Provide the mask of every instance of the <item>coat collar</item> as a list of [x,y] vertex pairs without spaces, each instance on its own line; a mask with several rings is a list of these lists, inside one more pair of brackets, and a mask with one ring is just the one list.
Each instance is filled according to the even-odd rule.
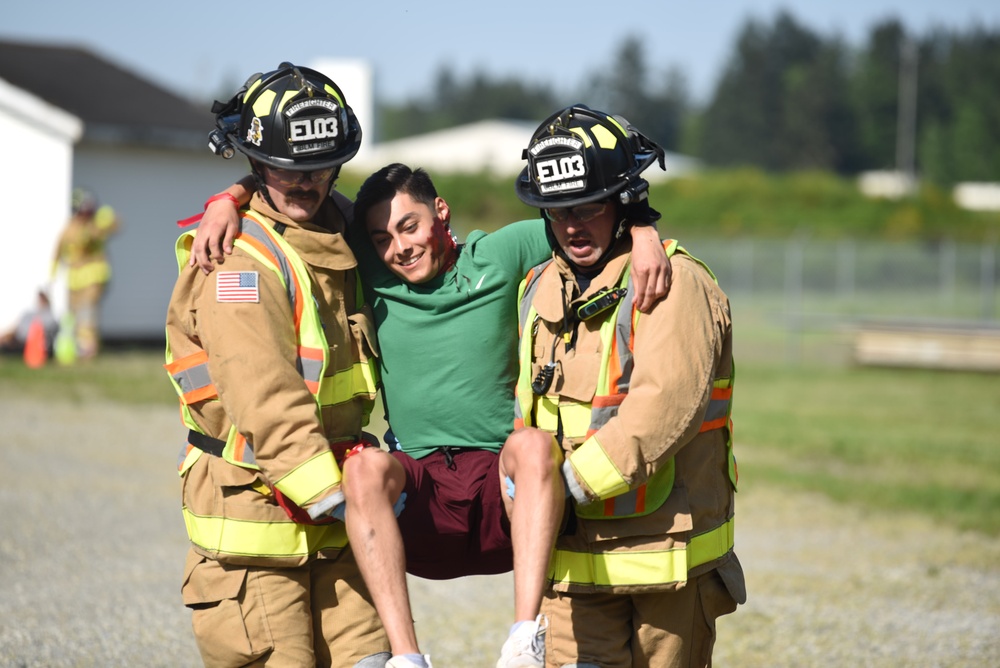
[[558,254],[554,252],[552,263],[545,268],[540,279],[533,301],[533,306],[540,317],[547,322],[558,322],[563,320],[565,311],[574,305],[582,302],[602,289],[613,289],[619,282],[630,263],[631,255],[631,241],[623,238],[619,243],[619,247],[605,265],[598,275],[593,278],[587,290],[581,296],[576,277],[570,264]]
[[298,253],[307,264],[334,270],[348,270],[357,267],[357,262],[344,237],[345,221],[339,210],[329,198],[324,201],[316,215],[311,221],[302,223],[294,221],[287,216],[274,210],[259,193],[255,193],[249,206],[273,225],[280,223],[285,226],[282,236]]

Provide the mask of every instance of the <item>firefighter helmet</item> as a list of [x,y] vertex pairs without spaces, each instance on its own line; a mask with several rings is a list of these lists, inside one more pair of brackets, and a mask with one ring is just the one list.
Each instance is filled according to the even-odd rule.
[[526,204],[540,209],[573,207],[580,204],[608,199],[617,194],[619,202],[626,205],[645,198],[649,183],[638,175],[656,160],[664,169],[664,153],[661,147],[646,137],[624,119],[578,104],[557,112],[542,123],[536,130],[521,157],[529,162],[516,181],[516,194]]
[[314,70],[285,62],[272,72],[253,75],[228,103],[216,102],[212,110],[216,115],[216,130],[210,134],[209,144],[214,152],[232,158],[234,148],[253,160],[275,168],[305,171],[321,170],[341,165],[355,156],[360,147],[362,134],[359,122],[340,88],[328,77]]

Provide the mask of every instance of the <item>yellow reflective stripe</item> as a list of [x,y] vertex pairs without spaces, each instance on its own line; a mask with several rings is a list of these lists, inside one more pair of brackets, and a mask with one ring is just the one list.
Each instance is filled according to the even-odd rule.
[[[595,124],[590,128],[600,148],[609,150],[613,150],[617,143],[617,138],[613,133],[601,125]],[[629,136],[625,131],[621,132],[625,136]]]
[[590,428],[592,419],[592,409],[590,404],[574,402],[565,402],[560,404],[559,410],[562,421],[563,432],[566,437],[573,438],[582,438],[586,436]]
[[283,95],[278,105],[278,110],[282,111],[285,109],[289,102],[296,98],[299,94],[300,91],[296,90],[286,90]]
[[179,475],[183,476],[192,465],[204,454],[203,451],[196,447],[186,446],[188,449],[184,457],[179,466]]
[[547,396],[541,396],[536,403],[535,408],[535,426],[540,429],[554,433],[558,431],[558,407],[557,403]]
[[319,492],[341,481],[341,473],[334,456],[333,452],[328,450],[313,457],[298,466],[275,483],[276,487],[294,503],[301,506],[308,502]]
[[601,500],[621,494],[630,487],[595,437],[591,437],[582,445],[570,455],[570,460],[577,475]]
[[609,586],[629,586],[652,585],[686,581],[690,569],[722,557],[733,548],[733,518],[713,530],[693,537],[688,546],[656,551],[629,551],[592,554],[557,549],[551,557],[548,576],[557,584],[571,584]]
[[73,290],[82,289],[98,283],[103,283],[110,280],[111,268],[108,262],[104,261],[95,261],[76,268],[71,268],[68,270],[67,281],[69,289]]
[[99,230],[105,231],[116,223],[116,215],[112,207],[108,205],[103,205],[94,213],[94,221]]
[[[533,338],[529,331],[522,331],[519,341],[519,371],[518,378],[515,388],[515,427],[519,427],[518,420],[525,426],[536,426],[537,418],[532,414],[533,392],[530,386],[531,360],[532,353],[531,346]],[[524,302],[520,301],[527,282],[522,281],[519,287],[519,300],[522,310],[521,318],[525,318],[534,313],[533,308],[524,313]],[[532,326],[522,321],[518,324],[522,328]]]
[[183,515],[190,541],[206,550],[223,554],[253,556],[306,556],[328,548],[343,548],[348,543],[344,523],[337,522],[325,525],[306,525],[293,522],[269,522],[196,515],[184,507]]
[[[263,117],[269,115],[277,95],[273,90],[264,90],[257,98],[252,106],[253,114],[259,117]],[[244,100],[249,95],[249,91],[244,97]]]
[[357,362],[350,368],[339,371],[332,375],[322,378],[320,385],[318,396],[321,405],[335,405],[349,400],[358,395],[369,395],[374,396],[376,389],[375,373],[371,363]]
[[630,586],[653,585],[686,581],[688,571],[687,552],[683,546],[668,550],[615,552],[595,554],[557,550],[550,561],[549,578],[556,584],[572,584],[610,586]]
[[692,537],[689,544],[690,562],[692,568],[718,558],[724,555],[734,547],[734,518],[731,518],[720,526],[710,531]]
[[324,84],[324,90],[338,101],[339,105],[343,107],[345,104],[342,98],[331,85]]

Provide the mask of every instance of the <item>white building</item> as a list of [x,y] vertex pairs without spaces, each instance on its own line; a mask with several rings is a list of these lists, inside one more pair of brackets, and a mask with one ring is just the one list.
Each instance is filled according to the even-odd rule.
[[5,141],[5,159],[0,161],[0,182],[7,186],[6,204],[9,235],[0,271],[0,329],[6,330],[16,322],[22,311],[35,304],[37,291],[47,283],[55,243],[69,209],[72,178],[73,146],[82,135],[83,125],[80,119],[5,81],[0,78],[0,135]]
[[[392,141],[374,144],[364,155],[360,154],[344,168],[369,173],[393,162],[400,162],[412,167],[422,167],[432,174],[447,172],[482,172],[500,176],[515,176],[527,165],[522,154],[539,123],[526,121],[495,119],[485,120]],[[665,156],[665,171],[654,164],[643,173],[643,177],[653,182],[679,176],[700,169],[700,160],[669,152]]]
[[[113,276],[102,310],[103,331],[107,338],[162,338],[166,308],[177,272],[172,246],[180,231],[175,222],[200,211],[206,198],[247,173],[245,160],[221,160],[208,150],[206,138],[215,121],[207,106],[203,109],[81,48],[0,41],[0,129],[4,144],[0,173],[8,207],[7,248],[0,266],[0,330],[12,326],[23,311],[34,305],[37,289],[47,286],[57,239],[69,216],[71,190],[83,186],[116,210],[123,224],[108,246]],[[51,295],[57,309],[66,302],[63,290]]]

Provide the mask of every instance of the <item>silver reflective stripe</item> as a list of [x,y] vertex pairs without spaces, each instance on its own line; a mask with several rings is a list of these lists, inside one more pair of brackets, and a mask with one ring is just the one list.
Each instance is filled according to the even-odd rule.
[[173,374],[174,379],[180,387],[183,394],[205,387],[213,383],[208,372],[207,364],[200,364]]
[[[243,233],[253,238],[266,248],[278,262],[278,266],[283,278],[289,302],[293,315],[296,311],[296,283],[294,271],[285,253],[262,227],[259,222],[251,218],[244,218]],[[323,362],[299,357],[297,361],[298,370],[305,380],[320,383]],[[248,226],[246,222],[253,223]]]
[[323,370],[323,361],[308,358],[298,357],[299,370],[304,379],[311,382],[319,383],[321,379],[321,375]]
[[709,422],[726,417],[728,413],[731,400],[729,399],[712,399],[709,403],[704,420],[704,422]]
[[243,449],[243,453],[242,462],[248,464],[256,466],[257,465],[252,445],[249,441],[246,441],[245,446]]
[[[616,516],[631,515],[637,513],[638,488],[613,497],[613,503],[614,509],[612,514]],[[643,483],[642,488],[647,487]]]
[[282,274],[293,313],[296,312],[295,280],[292,268],[284,252],[262,228],[261,224],[252,218],[244,217],[242,230],[243,234],[251,237],[267,248],[278,262]]
[[[542,273],[552,261],[551,259],[534,267],[531,281],[526,285],[520,305],[519,320],[523,333],[528,324],[526,322]],[[533,335],[531,339],[533,344]]]
[[618,305],[618,314],[615,331],[618,341],[619,366],[622,372],[617,387],[618,393],[627,393],[630,385],[631,374],[633,369],[633,357],[630,347],[630,343],[632,328],[632,316],[634,297],[634,288],[630,268],[626,285],[626,295]]
[[607,422],[618,414],[619,406],[614,404],[614,406],[596,407],[592,407],[590,430],[595,431],[604,426]]

